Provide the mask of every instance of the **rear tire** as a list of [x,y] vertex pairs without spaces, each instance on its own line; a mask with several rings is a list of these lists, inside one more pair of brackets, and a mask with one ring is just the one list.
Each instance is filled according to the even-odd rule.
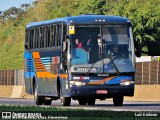
[[44,99],[44,105],[51,105],[52,101],[53,100],[48,99],[50,100]]
[[122,106],[123,105],[123,101],[124,97],[122,96],[117,96],[113,98],[114,107],[115,106]]
[[43,97],[38,95],[38,88],[37,84],[34,84],[34,101],[36,105],[42,105],[44,102],[44,98]]
[[70,106],[71,102],[71,98],[69,97],[64,97],[62,94],[61,90],[60,89],[60,94],[61,104],[64,106]]

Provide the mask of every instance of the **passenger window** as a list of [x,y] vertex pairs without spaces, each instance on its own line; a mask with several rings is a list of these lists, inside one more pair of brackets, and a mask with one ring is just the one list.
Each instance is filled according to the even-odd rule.
[[32,28],[30,31],[30,44],[29,42],[30,46],[30,49],[33,49],[33,44],[34,34],[34,30]]
[[47,47],[50,47],[50,26],[47,26],[47,30],[46,33],[47,31],[46,38],[46,43]]
[[41,44],[41,48],[44,48],[45,44],[45,33],[44,35],[45,31],[45,28],[42,28],[42,35]]

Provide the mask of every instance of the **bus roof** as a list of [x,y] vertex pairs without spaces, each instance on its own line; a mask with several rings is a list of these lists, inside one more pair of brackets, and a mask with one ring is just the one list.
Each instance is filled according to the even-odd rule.
[[130,23],[131,24],[130,20],[127,18],[118,16],[114,16],[98,15],[94,15],[82,14],[84,15],[74,16],[67,16],[62,18],[58,18],[50,20],[48,20],[37,22],[32,22],[27,25],[26,28],[36,27],[46,25],[52,24],[58,22],[63,22],[67,24],[126,24]]

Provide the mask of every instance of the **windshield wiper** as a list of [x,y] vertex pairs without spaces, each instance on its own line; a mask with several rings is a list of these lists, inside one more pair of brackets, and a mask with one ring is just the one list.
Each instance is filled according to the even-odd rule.
[[112,56],[110,52],[108,52],[107,57],[108,58],[110,59],[111,64],[115,69],[117,73],[117,75],[121,75],[120,74],[119,70],[114,62],[114,59],[113,61]]
[[[113,61],[110,51],[107,55],[107,58],[109,58],[111,63],[112,67],[114,67],[117,73],[117,75],[121,75],[120,74],[119,70],[114,62],[114,59]],[[91,71],[95,64],[95,63],[96,62],[92,63],[87,73],[88,74],[90,74]],[[100,53],[97,54],[98,58],[97,56],[94,60],[96,61],[100,58],[102,58],[102,54]]]

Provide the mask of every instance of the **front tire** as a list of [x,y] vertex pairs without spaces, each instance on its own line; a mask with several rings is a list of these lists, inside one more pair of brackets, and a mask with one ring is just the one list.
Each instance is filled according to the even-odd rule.
[[86,105],[86,103],[87,103],[85,99],[81,98],[78,99],[79,105]]
[[89,99],[87,103],[88,103],[88,105],[94,106],[95,105],[95,101],[97,100],[94,99]]
[[114,107],[115,106],[122,106],[123,105],[123,101],[124,97],[122,96],[117,96],[113,98]]
[[36,105],[42,105],[44,102],[44,98],[43,97],[38,95],[38,88],[37,84],[34,84],[34,101]]

